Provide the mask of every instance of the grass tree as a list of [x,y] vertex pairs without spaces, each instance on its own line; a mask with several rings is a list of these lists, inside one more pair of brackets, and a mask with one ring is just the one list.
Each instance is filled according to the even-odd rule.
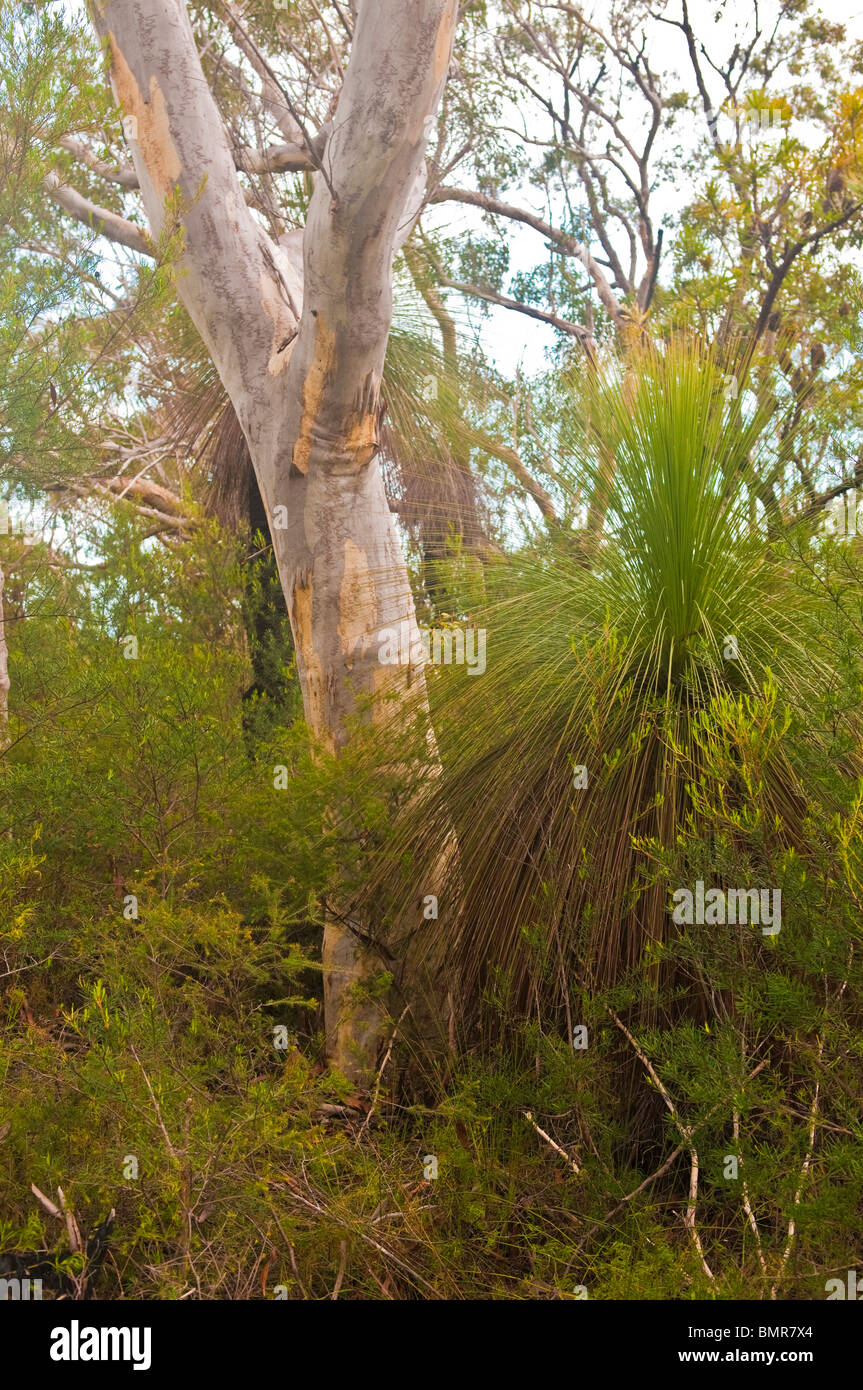
[[[460,848],[459,882],[450,886],[447,923],[450,981],[469,1019],[483,987],[504,981],[509,998],[526,1011],[540,1004],[571,1027],[578,990],[616,984],[674,932],[669,901],[682,830],[698,815],[700,779],[715,762],[716,720],[726,729],[727,807],[738,841],[746,841],[744,808],[758,806],[758,824],[792,843],[803,816],[798,774],[778,747],[767,757],[754,784],[738,777],[734,738],[745,741],[748,722],[776,719],[787,705],[799,722],[832,672],[793,570],[768,544],[763,516],[750,502],[760,476],[778,463],[770,409],[745,390],[732,400],[715,354],[676,342],[667,350],[647,349],[633,368],[583,378],[573,409],[583,424],[570,435],[569,478],[590,493],[600,467],[612,478],[602,539],[588,564],[575,532],[553,532],[545,544],[501,561],[492,581],[498,595],[486,613],[471,616],[487,629],[487,670],[475,680],[441,669],[431,689],[445,773],[422,819],[407,817],[396,839],[396,858],[409,864],[405,893],[437,863],[452,817]],[[392,879],[393,861],[387,856],[382,879]]]

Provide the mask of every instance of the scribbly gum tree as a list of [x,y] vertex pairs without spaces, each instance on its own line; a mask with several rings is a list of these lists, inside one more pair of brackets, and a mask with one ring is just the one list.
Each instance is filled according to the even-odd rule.
[[[175,269],[176,291],[206,344],[246,436],[271,526],[279,572],[290,612],[307,721],[313,737],[330,752],[339,753],[361,700],[379,720],[398,718],[397,694],[414,701],[424,682],[421,665],[381,666],[381,630],[416,621],[406,566],[384,490],[378,455],[380,384],[391,321],[393,257],[420,209],[425,180],[424,153],[451,60],[456,0],[365,0],[355,6],[349,62],[329,127],[311,140],[293,123],[302,146],[294,149],[295,166],[315,171],[304,231],[271,237],[248,207],[225,126],[205,76],[184,0],[116,0],[93,9],[154,242],[177,224],[183,240]],[[355,1077],[372,1065],[380,1028],[379,1005],[358,1002],[353,986],[381,968],[345,921],[330,921],[324,932],[325,1008],[330,1057]]]

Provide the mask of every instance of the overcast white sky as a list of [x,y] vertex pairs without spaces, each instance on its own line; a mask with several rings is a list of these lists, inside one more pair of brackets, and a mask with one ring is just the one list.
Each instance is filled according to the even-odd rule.
[[[511,375],[520,364],[527,373],[543,368],[546,348],[555,340],[555,331],[518,313],[502,309],[492,309],[480,332],[485,347],[503,372]],[[712,9],[707,0],[690,0],[689,9],[697,33],[710,33],[718,52],[731,51],[742,26],[750,26],[755,0],[731,0],[719,24],[705,26],[704,17]],[[680,89],[692,90],[693,84],[682,34],[668,26],[663,26],[662,52],[651,54],[653,65],[678,75]],[[531,230],[512,224],[510,268],[513,273],[530,269],[543,257],[543,239]],[[863,38],[863,0],[827,0],[818,8],[829,21],[845,23],[849,38]],[[454,232],[460,227],[482,229],[482,219],[474,210],[447,203],[441,206],[438,222]],[[672,217],[689,192],[664,187],[654,194],[657,221]],[[520,195],[509,189],[507,199],[547,216],[549,211],[528,193]],[[758,5],[763,29],[767,27],[768,17],[776,12],[775,0]],[[591,9],[600,25],[610,12],[607,0],[599,0]],[[523,126],[525,110],[519,107],[511,124]],[[712,92],[718,108],[723,101],[718,82]],[[481,314],[465,309],[478,324]],[[531,134],[545,136],[545,132],[531,129]],[[668,11],[672,15],[676,7],[673,0]],[[532,112],[529,118],[539,120]]]

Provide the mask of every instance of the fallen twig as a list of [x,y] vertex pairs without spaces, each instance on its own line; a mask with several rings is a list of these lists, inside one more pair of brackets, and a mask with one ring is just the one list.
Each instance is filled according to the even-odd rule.
[[411,1008],[409,1003],[403,1010],[393,1030],[387,1049],[377,1073],[373,1095],[371,1104],[357,1136],[357,1142],[361,1138],[369,1124],[379,1099],[383,1073],[390,1059],[398,1034],[398,1030],[404,1018]]
[[[816,1081],[810,1112],[810,1119],[808,1135],[808,1146],[801,1170],[800,1177],[793,1203],[794,1211],[799,1206],[805,1182],[812,1160],[820,1090],[820,1081]],[[775,1282],[771,1290],[770,1299],[775,1301],[780,1281],[794,1245],[796,1230],[796,1221],[793,1212],[789,1222],[786,1243]],[[818,1062],[822,1060],[824,1043],[820,1039],[818,1047]]]
[[31,1183],[31,1191],[49,1214],[59,1219],[62,1219],[62,1211],[33,1183]]
[[581,1170],[577,1162],[538,1125],[534,1119],[531,1111],[523,1111],[524,1116],[544,1141],[564,1159],[577,1176]]
[[333,1301],[337,1300],[342,1284],[345,1272],[347,1260],[347,1242],[343,1240],[340,1243],[340,1265],[331,1297]]
[[688,1201],[684,1221],[705,1273],[714,1282],[715,1277],[706,1259],[696,1224],[696,1217],[699,1171],[698,1153],[693,1142],[693,1129],[685,1124],[678,1112],[668,1092],[650,1061],[625,1025],[610,1007],[606,1006],[607,1012],[628,1040],[659,1091],[690,1154],[690,1181]]

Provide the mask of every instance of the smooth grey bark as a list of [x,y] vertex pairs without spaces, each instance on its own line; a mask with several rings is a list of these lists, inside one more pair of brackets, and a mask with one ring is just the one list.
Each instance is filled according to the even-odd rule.
[[[184,0],[98,0],[93,19],[106,47],[113,88],[125,116],[134,166],[154,241],[173,219],[181,226],[185,245],[176,270],[177,292],[208,347],[246,436],[263,496],[293,630],[307,722],[315,738],[334,753],[344,746],[358,700],[371,696],[373,719],[394,718],[392,695],[423,700],[423,665],[381,666],[382,633],[406,621],[418,636],[407,570],[384,490],[378,455],[379,390],[392,315],[392,257],[415,217],[424,175],[424,151],[451,59],[457,0],[382,0],[359,7],[347,70],[303,230],[274,243],[247,208],[224,127],[202,71]],[[375,970],[350,928],[333,920],[324,932],[325,1010],[331,1058],[356,1078],[369,1073],[381,1021],[377,1008],[350,1004],[351,986]]]

